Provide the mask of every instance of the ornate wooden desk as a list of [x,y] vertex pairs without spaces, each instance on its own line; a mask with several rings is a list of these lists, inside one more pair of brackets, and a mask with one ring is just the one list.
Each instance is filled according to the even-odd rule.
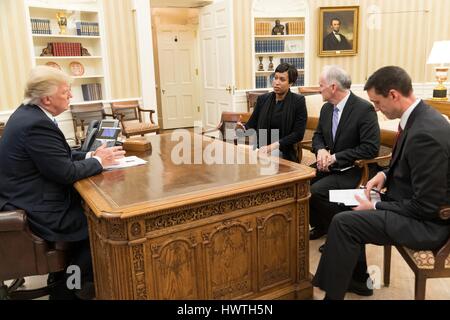
[[[309,179],[315,175],[311,168],[281,160],[277,171],[269,175],[263,175],[261,170],[268,164],[189,164],[175,165],[171,159],[171,151],[178,141],[171,141],[171,135],[150,136],[152,151],[138,155],[148,161],[147,165],[111,171],[77,182],[75,186],[85,201],[85,210],[88,218],[97,298],[102,299],[241,299],[312,298],[312,287],[310,282],[308,242],[309,231],[308,224]],[[212,140],[200,137],[199,149],[204,149]],[[216,142],[237,149],[235,145]],[[191,141],[192,152],[195,144]]]

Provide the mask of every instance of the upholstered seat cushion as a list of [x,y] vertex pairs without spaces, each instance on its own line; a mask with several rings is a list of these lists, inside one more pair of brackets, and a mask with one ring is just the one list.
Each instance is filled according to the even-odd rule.
[[147,131],[153,131],[158,129],[159,127],[158,125],[154,125],[150,123],[131,122],[132,121],[128,122],[127,122],[125,126],[125,131],[129,133],[133,133]]
[[[435,260],[432,251],[417,251],[410,249],[404,247],[404,248],[406,252],[420,269],[433,269],[434,267]],[[445,267],[446,269],[450,269],[450,254],[446,259],[445,263]]]

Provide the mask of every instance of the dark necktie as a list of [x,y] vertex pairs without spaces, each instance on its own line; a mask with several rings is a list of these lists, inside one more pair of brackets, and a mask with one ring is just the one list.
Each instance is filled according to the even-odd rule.
[[398,142],[403,132],[403,130],[400,125],[400,124],[399,122],[398,129],[395,139],[392,151],[392,155],[394,155],[396,148]]

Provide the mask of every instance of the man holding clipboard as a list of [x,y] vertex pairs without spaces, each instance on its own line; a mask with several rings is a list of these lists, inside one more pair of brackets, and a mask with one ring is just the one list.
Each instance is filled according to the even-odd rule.
[[[386,193],[381,196],[381,201],[373,203],[369,200],[356,197],[359,203],[352,211],[341,212],[334,217],[329,228],[328,236],[318,268],[313,280],[313,285],[325,290],[327,299],[343,299],[347,290],[367,296],[373,293],[366,269],[365,244],[390,245],[401,245],[416,250],[433,250],[443,245],[448,239],[450,231],[450,220],[442,220],[439,215],[440,208],[450,204],[450,132],[450,125],[441,114],[414,96],[411,79],[404,69],[392,66],[379,69],[369,79],[365,86],[370,98],[378,109],[390,119],[400,118],[398,137],[392,153],[392,158],[388,169],[379,173],[366,184],[366,195],[370,200],[370,192],[373,188],[379,191],[386,188]],[[367,281],[359,281],[365,276]]]

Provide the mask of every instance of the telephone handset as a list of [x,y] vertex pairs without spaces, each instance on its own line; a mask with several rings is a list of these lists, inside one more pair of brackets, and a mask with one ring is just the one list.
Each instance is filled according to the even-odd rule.
[[86,138],[80,150],[84,152],[94,151],[103,144],[106,143],[106,146],[109,147],[115,146],[117,142],[117,138],[120,132],[119,121],[114,119],[115,120],[103,120],[100,122],[97,120],[93,120],[89,125],[87,131]]
[[86,137],[80,151],[85,152],[86,152],[90,151],[93,144],[98,131],[98,128],[100,123],[98,120],[94,120],[92,121],[91,121],[87,129]]

